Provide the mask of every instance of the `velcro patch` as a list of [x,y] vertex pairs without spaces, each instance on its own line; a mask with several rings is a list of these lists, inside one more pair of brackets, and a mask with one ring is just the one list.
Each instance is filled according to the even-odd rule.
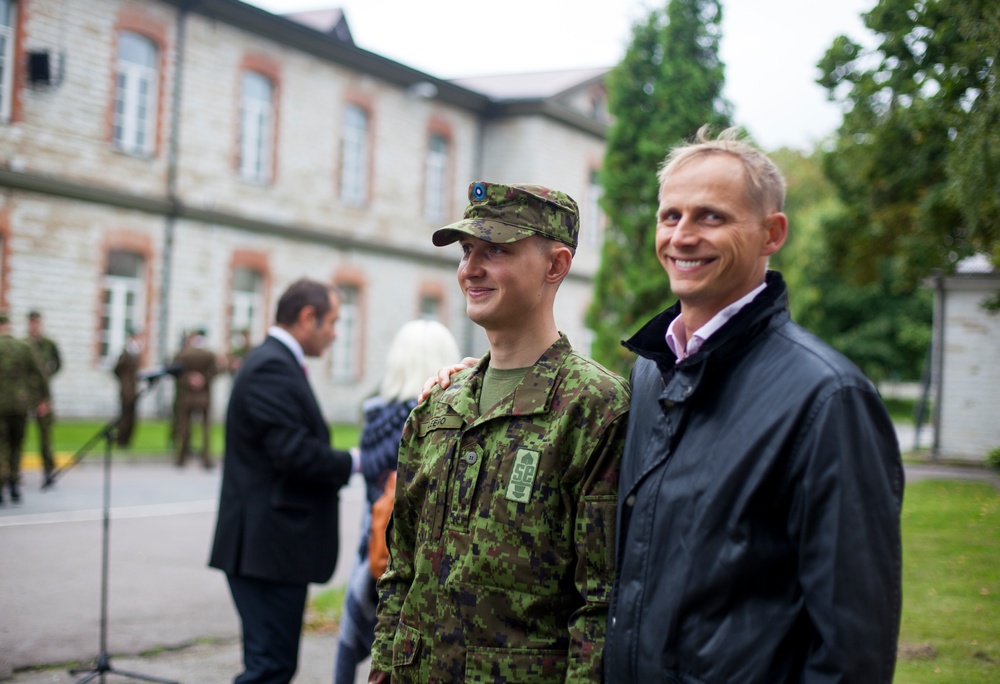
[[418,437],[424,437],[428,432],[439,429],[458,429],[464,427],[464,422],[461,416],[457,415],[447,415],[443,416],[436,416],[424,421],[420,422],[418,429]]
[[506,499],[521,503],[528,503],[530,496],[540,457],[539,452],[521,448],[517,452],[509,484],[506,493]]

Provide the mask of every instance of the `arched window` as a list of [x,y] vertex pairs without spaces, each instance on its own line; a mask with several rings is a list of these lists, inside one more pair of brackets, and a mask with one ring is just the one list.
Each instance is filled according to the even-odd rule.
[[248,332],[255,338],[263,328],[263,291],[264,275],[256,269],[244,267],[236,267],[233,272],[233,286],[230,324],[231,346],[238,347],[243,343],[243,330]]
[[362,343],[361,298],[360,288],[354,284],[338,284],[337,288],[340,295],[339,316],[336,325],[336,336],[332,346],[331,374],[334,381],[341,383],[351,383],[361,375],[361,347]]
[[244,179],[256,182],[266,182],[271,180],[271,171],[273,167],[274,141],[274,86],[269,78],[255,71],[244,71],[242,77],[241,105],[240,174]]
[[368,199],[369,120],[368,112],[356,105],[349,105],[345,108],[341,146],[340,189],[341,198],[346,204],[363,205]]
[[447,138],[438,134],[431,134],[429,140],[425,168],[425,218],[432,223],[439,223],[445,220],[446,216],[449,163],[449,142]]
[[139,34],[127,31],[119,33],[112,142],[120,149],[130,154],[149,155],[153,153],[155,146],[158,86],[158,50],[154,42]]
[[104,275],[100,335],[100,356],[102,361],[109,362],[117,358],[125,343],[129,331],[140,331],[145,317],[144,283],[145,261],[142,255],[127,251],[113,250],[108,253],[106,270]]

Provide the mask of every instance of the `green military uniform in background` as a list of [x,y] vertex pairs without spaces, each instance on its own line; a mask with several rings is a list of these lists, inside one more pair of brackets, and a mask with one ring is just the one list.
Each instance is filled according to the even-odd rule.
[[192,337],[189,345],[175,355],[174,363],[182,367],[183,371],[177,380],[175,401],[177,422],[175,439],[176,465],[183,466],[189,453],[190,448],[192,421],[195,413],[199,414],[201,425],[201,442],[200,454],[203,466],[207,468],[212,467],[213,461],[210,452],[211,426],[211,398],[212,382],[218,371],[216,355],[204,347],[204,333],[200,331]]
[[27,343],[13,337],[10,333],[10,324],[6,313],[0,313],[0,501],[2,501],[2,489],[5,484],[9,486],[11,499],[16,502],[20,500],[20,474],[21,452],[28,413],[49,398],[47,378],[36,355]]
[[[33,310],[29,315],[29,335],[24,339],[33,349],[49,382],[52,377],[61,369],[61,359],[58,347],[54,341],[41,333],[41,316],[39,312]],[[55,462],[53,453],[51,436],[54,419],[54,412],[50,406],[48,412],[43,415],[35,414],[39,433],[40,451],[44,469],[46,484],[51,480],[51,475],[55,468]]]
[[388,538],[391,562],[378,584],[381,603],[372,656],[373,670],[391,672],[393,682],[502,681],[529,684],[533,682],[600,681],[610,591],[613,582],[618,475],[627,419],[629,390],[625,381],[573,350],[563,335],[540,358],[511,393],[481,414],[478,403],[489,354],[474,368],[454,375],[446,391],[439,388],[410,415],[400,446],[396,500]]
[[130,444],[136,423],[136,406],[138,398],[138,375],[140,364],[140,349],[134,333],[130,333],[129,339],[119,356],[113,371],[119,380],[120,390],[120,411],[116,442],[119,447],[127,448]]

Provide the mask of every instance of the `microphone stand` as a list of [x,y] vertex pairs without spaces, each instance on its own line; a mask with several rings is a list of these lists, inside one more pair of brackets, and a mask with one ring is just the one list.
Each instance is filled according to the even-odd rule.
[[[99,654],[92,669],[70,669],[71,674],[87,673],[75,683],[82,684],[99,677],[101,684],[105,684],[105,674],[114,674],[135,679],[164,684],[180,684],[174,681],[116,669],[112,666],[107,648],[109,558],[110,510],[110,491],[112,443],[122,418],[120,414],[117,418],[110,420],[86,443],[77,452],[68,464],[55,470],[43,486],[43,490],[48,488],[67,470],[79,463],[98,440],[104,439],[102,527],[102,550],[101,573]],[[137,393],[136,402],[149,391],[161,376],[147,378],[147,384]]]

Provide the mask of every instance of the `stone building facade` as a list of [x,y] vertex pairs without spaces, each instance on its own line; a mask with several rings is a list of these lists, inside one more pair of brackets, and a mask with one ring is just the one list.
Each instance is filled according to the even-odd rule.
[[[445,81],[354,46],[344,17],[336,12],[284,18],[234,0],[0,0],[0,301],[22,335],[30,309],[43,312],[47,333],[62,347],[63,369],[52,383],[56,410],[62,416],[105,417],[117,411],[117,384],[110,370],[131,328],[146,333],[145,366],[166,363],[178,350],[185,331],[205,327],[210,347],[224,356],[247,328],[254,343],[264,336],[278,296],[290,282],[305,276],[339,285],[345,298],[337,342],[331,352],[311,362],[310,378],[330,420],[356,420],[361,401],[375,390],[389,342],[402,323],[419,316],[438,318],[453,330],[464,354],[480,355],[486,339],[467,319],[455,276],[459,250],[432,247],[432,230],[461,217],[471,180],[542,183],[565,191],[579,201],[584,219],[580,250],[557,301],[557,323],[577,347],[587,350],[590,338],[583,322],[599,257],[601,225],[596,174],[603,157],[607,119],[602,70]],[[164,380],[140,408],[145,415],[167,411],[173,384]],[[215,414],[222,415],[228,394],[228,379],[216,384]]]

